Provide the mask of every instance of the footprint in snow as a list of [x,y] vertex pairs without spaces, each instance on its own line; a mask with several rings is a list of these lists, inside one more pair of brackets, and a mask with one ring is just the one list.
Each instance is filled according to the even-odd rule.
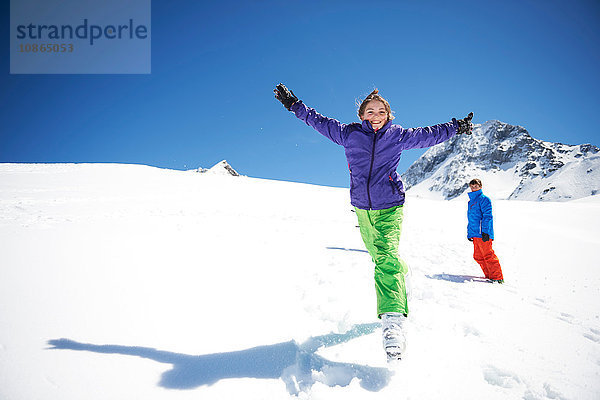
[[594,342],[599,343],[600,343],[600,330],[594,329],[595,328],[591,328],[588,330],[590,331],[583,334],[584,337]]
[[515,374],[506,370],[502,370],[492,365],[489,365],[485,367],[484,366],[483,371],[484,379],[490,384],[496,386],[507,388],[513,388],[523,383],[522,382],[521,379]]
[[463,326],[463,330],[464,336],[468,336],[470,335],[479,337],[481,335],[480,331],[473,326],[468,324],[464,324]]
[[575,318],[571,315],[567,313],[559,313],[561,314],[557,317],[558,319],[568,323],[573,324],[573,319]]

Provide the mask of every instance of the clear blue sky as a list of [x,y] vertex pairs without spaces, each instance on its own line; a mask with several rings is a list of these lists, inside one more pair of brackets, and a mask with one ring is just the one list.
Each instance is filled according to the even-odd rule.
[[[0,78],[0,162],[103,162],[136,163],[175,169],[208,167],[225,158],[243,175],[345,187],[349,181],[343,149],[326,140],[282,107],[271,92],[276,83],[284,82],[307,104],[323,114],[347,123],[357,121],[356,103],[376,86],[392,105],[398,123],[406,127],[434,125],[474,111],[476,124],[495,119],[525,127],[535,138],[572,144],[589,143],[600,145],[598,114],[600,110],[600,3],[596,1],[519,0],[489,1],[209,1],[152,1],[152,73],[148,75],[9,75],[9,1],[2,2],[2,71]],[[423,151],[405,151],[398,172],[403,172]]]

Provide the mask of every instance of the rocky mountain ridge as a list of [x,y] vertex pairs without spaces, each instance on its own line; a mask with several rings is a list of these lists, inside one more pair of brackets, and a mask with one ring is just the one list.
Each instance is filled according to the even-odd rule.
[[469,179],[478,177],[496,194],[496,198],[549,201],[566,201],[600,193],[600,149],[590,144],[570,145],[543,141],[532,137],[525,128],[508,124],[497,120],[491,120],[479,125],[475,125],[472,135],[455,136],[446,142],[431,148],[412,164],[402,176],[405,186],[412,194],[430,197],[455,198],[467,191]]

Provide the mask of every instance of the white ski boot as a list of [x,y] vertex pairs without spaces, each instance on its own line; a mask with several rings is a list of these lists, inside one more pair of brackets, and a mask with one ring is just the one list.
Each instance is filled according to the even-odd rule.
[[381,314],[383,335],[383,345],[387,355],[388,362],[392,362],[400,360],[403,353],[404,353],[406,346],[406,340],[402,329],[407,317],[401,313],[391,312],[388,313]]

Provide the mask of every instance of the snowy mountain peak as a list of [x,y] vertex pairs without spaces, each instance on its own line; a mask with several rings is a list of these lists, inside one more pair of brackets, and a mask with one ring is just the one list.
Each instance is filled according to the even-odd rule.
[[526,129],[520,126],[515,126],[502,122],[498,120],[490,120],[480,125],[475,125],[482,130],[483,135],[491,139],[498,140],[505,140],[511,138],[523,136],[529,138],[531,137]]
[[414,195],[452,199],[464,193],[468,188],[468,181],[473,178],[481,178],[492,197],[510,199],[550,201],[566,201],[600,193],[600,149],[589,144],[575,145],[547,142],[533,138],[525,128],[508,124],[497,120],[491,120],[475,126],[471,136],[460,135],[430,149],[410,167],[402,176],[406,186]]
[[222,160],[209,169],[201,168],[197,168],[197,172],[203,173],[207,173],[213,175],[236,176],[241,176],[226,160]]

